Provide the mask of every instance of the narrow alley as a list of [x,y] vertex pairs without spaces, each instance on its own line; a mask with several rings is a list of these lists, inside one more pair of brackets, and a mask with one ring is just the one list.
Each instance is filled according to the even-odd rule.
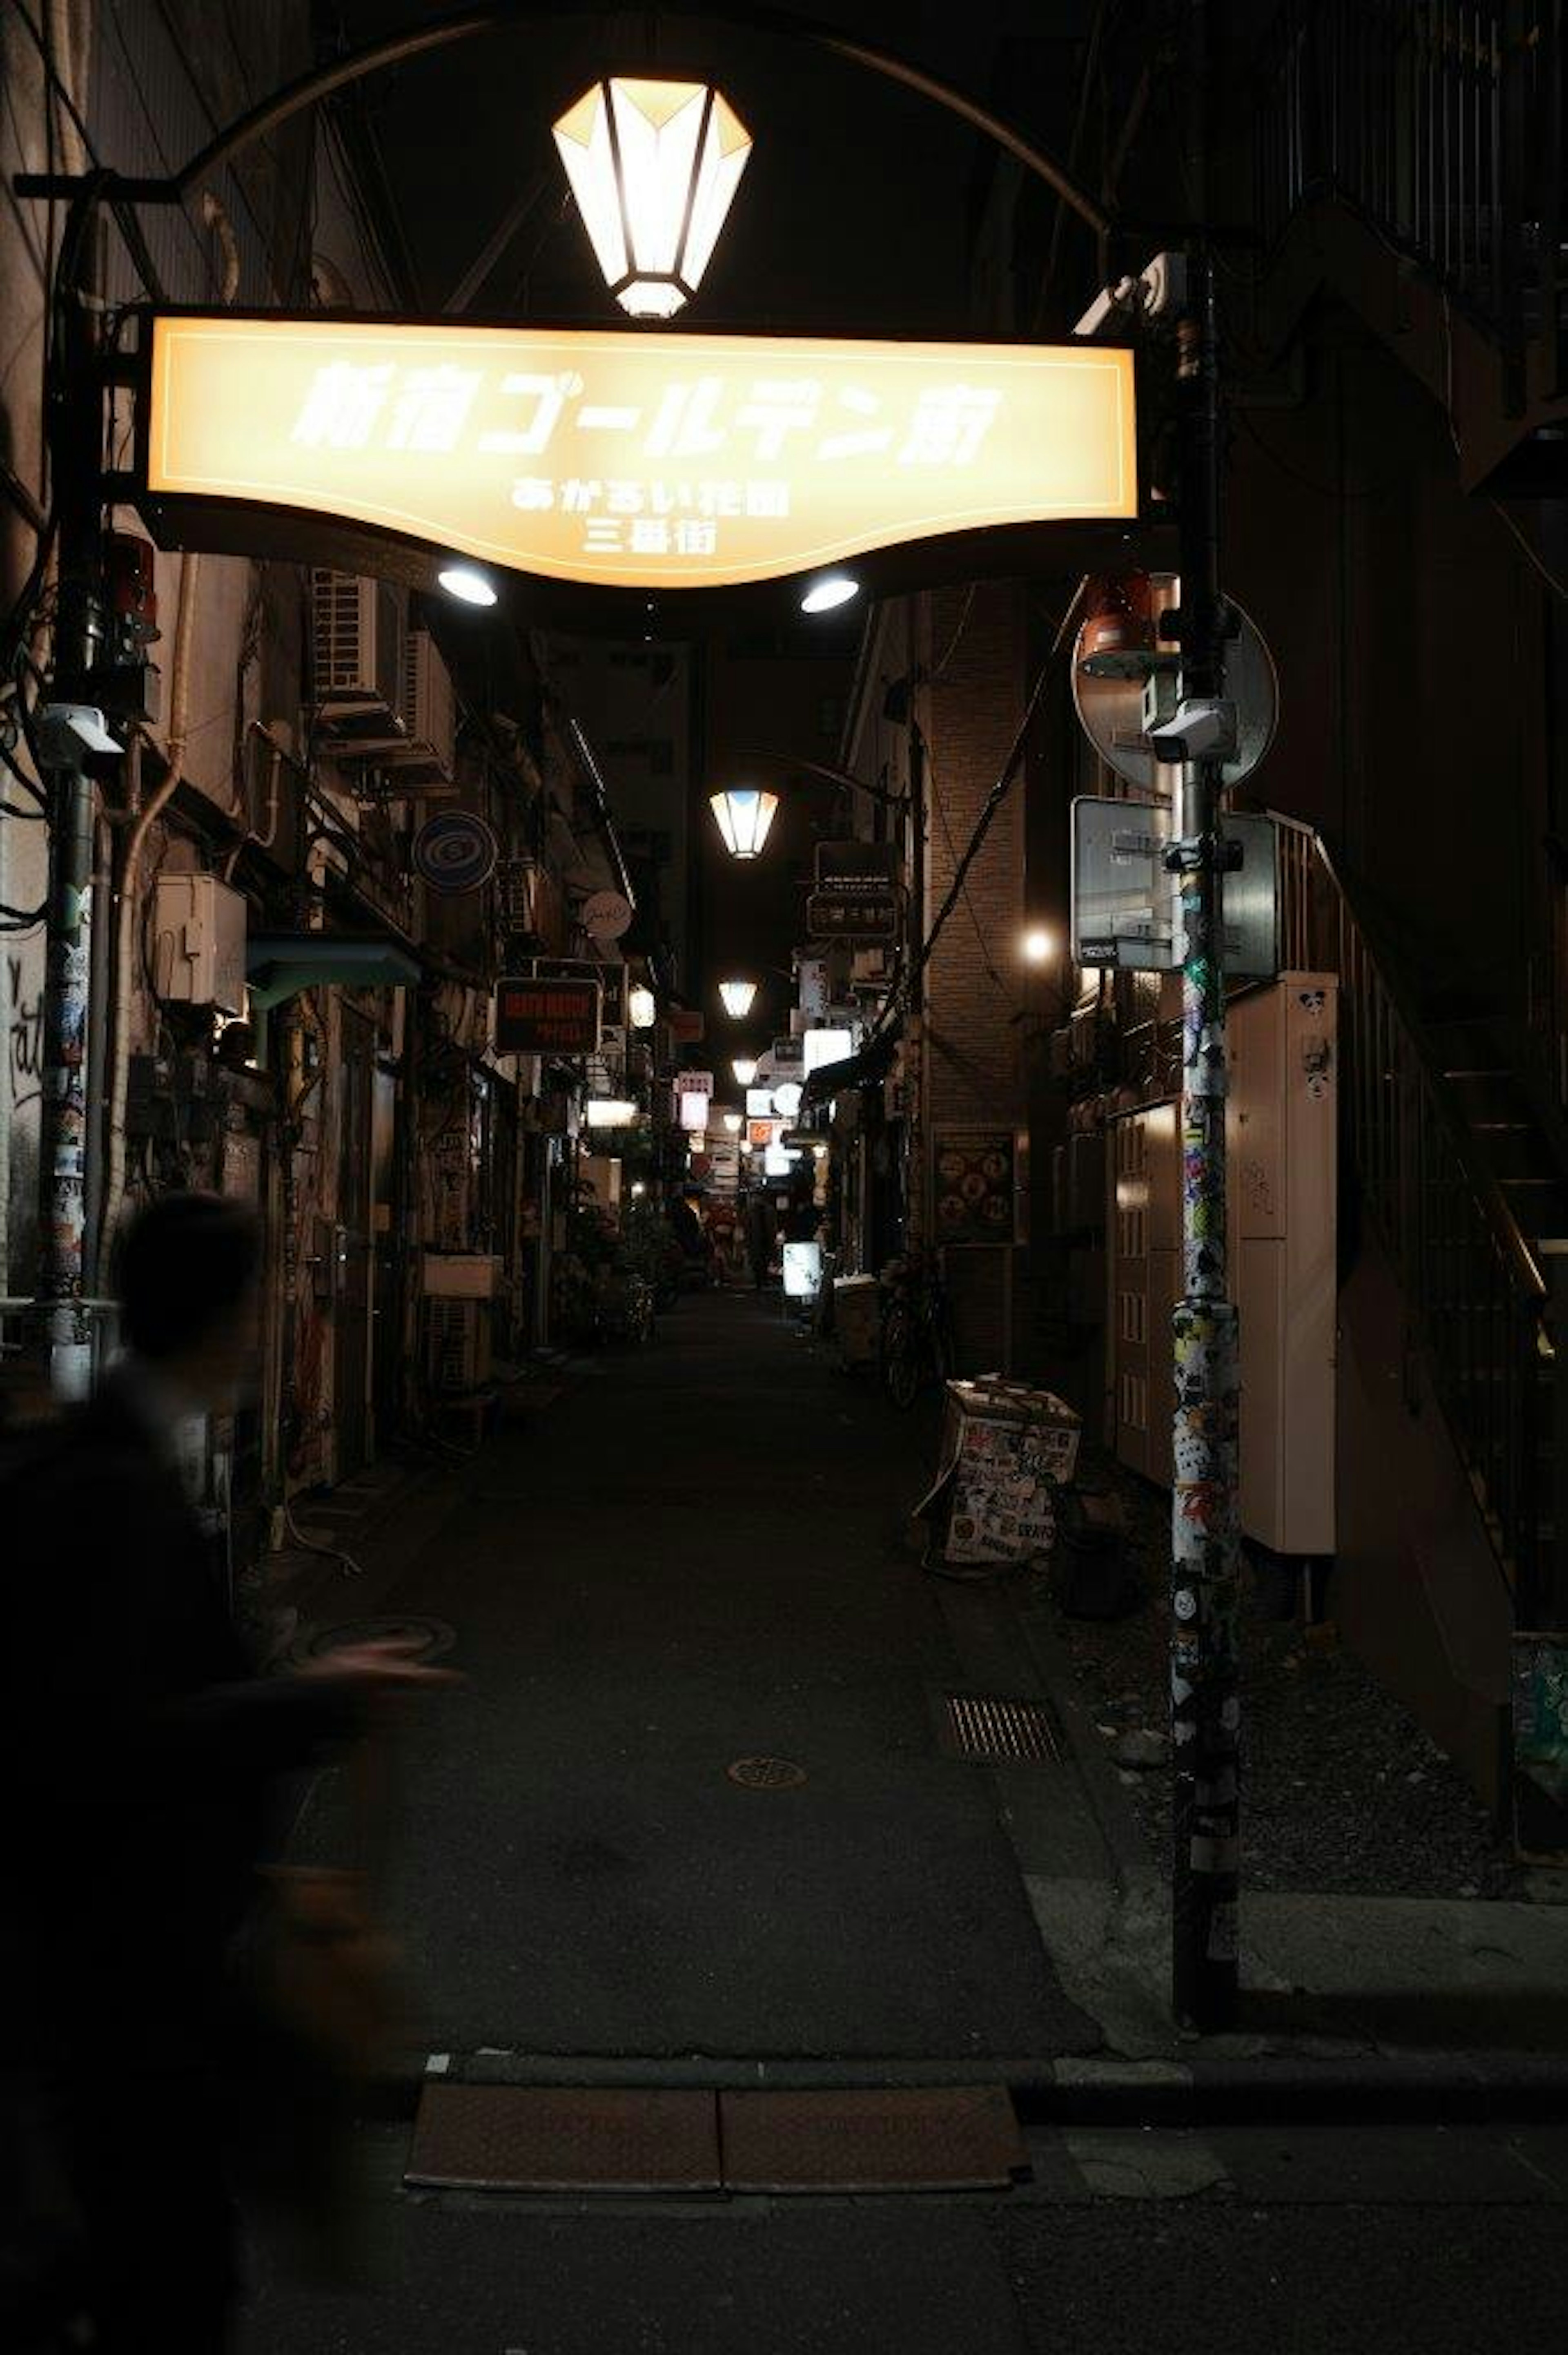
[[[646,1350],[590,1360],[540,1419],[486,1445],[451,1488],[450,1508],[417,1555],[383,1585],[323,1566],[308,1608],[323,1626],[372,1613],[445,1622],[465,1684],[411,1716],[402,1736],[388,1916],[407,1952],[435,2046],[583,2055],[1001,2056],[1092,2046],[1097,2035],[1065,1998],[1044,1958],[989,1774],[940,1753],[933,1700],[973,1680],[905,1532],[932,1461],[927,1421],[897,1417],[869,1378],[846,1379],[786,1320],[775,1293],[687,1299]],[[298,1847],[326,1862],[365,1834],[364,1804],[350,1777],[326,1777],[305,1810]],[[730,1770],[758,1757],[798,1766],[799,1784],[747,1788]],[[1005,1691],[1029,1691],[1031,1670],[1020,1657]]]

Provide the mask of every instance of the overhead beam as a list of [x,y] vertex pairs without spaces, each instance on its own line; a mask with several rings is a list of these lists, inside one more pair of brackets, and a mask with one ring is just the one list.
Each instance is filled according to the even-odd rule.
[[[540,18],[603,14],[590,0],[493,0],[493,5],[461,11],[379,37],[291,80],[234,120],[166,179],[109,179],[110,191],[132,202],[182,203],[194,189],[301,112],[375,72],[478,36],[501,33]],[[906,58],[851,37],[830,25],[797,16],[771,6],[721,0],[718,5],[694,5],[681,13],[823,49],[921,95],[988,137],[1049,187],[1101,238],[1110,233],[1113,218],[1063,165],[994,111]],[[79,175],[26,173],[16,176],[13,186],[21,197],[60,197],[79,186]]]

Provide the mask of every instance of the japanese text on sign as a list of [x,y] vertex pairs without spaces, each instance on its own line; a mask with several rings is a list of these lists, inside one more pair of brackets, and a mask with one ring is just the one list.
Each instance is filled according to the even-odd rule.
[[495,1045],[497,1052],[594,1054],[600,1045],[600,999],[597,982],[538,981],[503,978],[497,983],[495,1005]]
[[152,495],[215,496],[314,509],[551,577],[636,586],[764,579],[882,545],[980,526],[1136,512],[1130,357],[1109,348],[865,343],[562,332],[163,315],[154,322],[147,485]]

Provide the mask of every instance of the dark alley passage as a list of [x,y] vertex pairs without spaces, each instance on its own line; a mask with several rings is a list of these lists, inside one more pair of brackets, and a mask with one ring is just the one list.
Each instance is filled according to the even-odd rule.
[[[687,1300],[644,1353],[605,1356],[533,1425],[488,1444],[464,1475],[448,1517],[374,1607],[449,1622],[466,1684],[409,1721],[400,1753],[389,1913],[420,1989],[434,2045],[554,2053],[957,2056],[1086,2049],[1098,2040],[1051,1977],[987,1773],[939,1753],[927,1695],[959,1674],[936,1589],[903,1543],[904,1522],[925,1481],[924,1429],[895,1417],[870,1382],[846,1380],[781,1320],[777,1299],[718,1295]],[[306,1809],[297,1849],[332,1861],[356,1838],[352,1792],[329,1774]],[[779,1757],[804,1770],[798,1787],[746,1788],[726,1774],[736,1760]],[[361,1593],[331,1572],[313,1601],[317,1616],[349,1616]]]

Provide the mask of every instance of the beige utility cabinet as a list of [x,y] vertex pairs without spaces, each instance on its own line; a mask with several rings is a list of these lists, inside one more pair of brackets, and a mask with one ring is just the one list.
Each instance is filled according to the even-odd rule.
[[[1246,1536],[1281,1554],[1325,1556],[1334,1552],[1335,1348],[1337,1307],[1337,980],[1326,973],[1290,973],[1231,1002],[1228,1028],[1231,1090],[1226,1127],[1230,1288],[1241,1317],[1240,1518]],[[1171,1478],[1170,1310],[1181,1288],[1179,1111],[1168,1103],[1128,1114],[1112,1124],[1109,1208],[1112,1390],[1118,1456],[1131,1467],[1167,1486]]]

